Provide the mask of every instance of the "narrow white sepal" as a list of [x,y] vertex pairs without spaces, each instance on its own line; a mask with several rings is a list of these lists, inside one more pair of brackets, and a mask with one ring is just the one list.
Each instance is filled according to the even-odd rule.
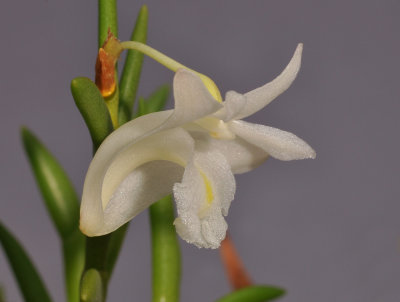
[[301,58],[303,45],[301,42],[297,47],[292,58],[289,63],[279,76],[278,76],[273,80],[265,85],[244,94],[246,98],[246,104],[242,111],[234,119],[242,119],[251,115],[260,110],[270,103],[273,100],[287,89],[288,89],[296,77],[301,65]]
[[306,142],[290,132],[283,131],[276,128],[266,126],[258,124],[249,123],[244,121],[233,121],[229,123],[230,129],[236,134],[248,142],[264,150],[273,157],[277,159],[286,161],[291,160],[296,160],[310,158],[315,158],[316,154],[315,152]]

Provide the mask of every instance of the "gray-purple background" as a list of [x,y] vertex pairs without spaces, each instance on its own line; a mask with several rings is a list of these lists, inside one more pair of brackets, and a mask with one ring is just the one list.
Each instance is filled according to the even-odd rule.
[[[308,0],[234,1],[154,1],[147,1],[150,14],[148,44],[214,79],[223,92],[232,89],[244,93],[276,77],[288,62],[298,42],[304,42],[303,64],[297,79],[289,90],[249,120],[294,132],[317,150],[317,159],[294,162],[281,162],[271,159],[255,171],[237,177],[238,189],[228,219],[231,234],[247,268],[256,282],[280,285],[289,290],[282,302],[334,301],[367,302],[400,302],[400,185],[399,144],[400,84],[400,2],[396,0],[342,0],[330,1]],[[79,75],[93,78],[97,41],[97,1],[22,0],[4,1],[0,13],[1,48],[0,53],[0,87],[1,95],[0,218],[23,242],[43,276],[55,301],[63,301],[62,265],[58,240],[37,190],[19,139],[19,125],[27,125],[45,142],[66,168],[79,192],[91,157],[91,143],[83,121],[74,105],[69,88],[71,79]],[[110,285],[109,301],[150,301],[150,246],[147,212],[132,221],[125,245]],[[211,301],[229,291],[217,251],[200,249],[181,242],[183,257],[182,301]],[[139,94],[145,97],[159,84],[172,82],[173,73],[146,58]],[[129,38],[141,1],[119,0],[119,36],[123,41]],[[4,256],[0,252],[0,281],[7,289],[8,302],[22,301]]]

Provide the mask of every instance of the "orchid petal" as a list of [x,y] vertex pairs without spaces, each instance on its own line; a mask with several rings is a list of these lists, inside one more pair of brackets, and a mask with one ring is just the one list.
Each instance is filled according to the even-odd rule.
[[[90,166],[85,181],[82,198],[80,228],[87,236],[98,236],[111,232],[132,218],[151,203],[171,192],[172,188],[167,193],[164,182],[171,185],[168,171],[161,173],[159,182],[153,183],[153,190],[160,192],[153,193],[154,200],[147,199],[148,193],[129,189],[137,179],[137,174],[129,177],[130,173],[142,165],[151,161],[166,160],[184,167],[192,156],[194,148],[194,141],[187,132],[181,128],[175,128],[154,134],[124,148],[120,148],[121,151],[109,152],[114,147],[107,142],[102,151],[97,153]],[[141,173],[151,173],[148,169],[144,169]],[[179,173],[174,169],[173,174]]]
[[208,153],[196,152],[192,160],[186,167],[183,177],[182,182],[174,186],[173,191],[177,206],[178,217],[174,222],[178,234],[186,241],[194,244],[199,247],[212,248],[218,248],[221,242],[225,237],[227,226],[224,216],[228,214],[230,204],[233,199],[235,190],[235,182],[234,177],[226,160],[221,153],[213,151]]
[[222,104],[215,100],[204,85],[200,77],[193,72],[186,69],[179,69],[174,76],[173,87],[175,103],[175,107],[173,115],[162,126],[163,129],[175,127],[179,126],[185,123],[190,122],[211,114],[222,108]]
[[225,122],[227,122],[233,119],[245,108],[246,104],[246,97],[242,94],[238,93],[234,91],[228,91],[225,96],[225,102],[223,102],[224,107],[222,108],[213,115],[217,118],[221,119]]
[[241,119],[249,116],[260,110],[270,103],[273,100],[287,89],[288,89],[296,77],[301,65],[301,58],[303,45],[301,42],[297,47],[292,58],[289,63],[279,76],[270,82],[260,87],[249,92],[244,94],[246,98],[247,103],[243,109],[234,119]]
[[120,184],[110,199],[104,211],[104,222],[106,230],[112,230],[117,228],[137,215],[147,208],[153,203],[172,193],[173,185],[182,179],[184,168],[174,163],[167,161],[154,161],[142,165],[131,172]]
[[229,123],[230,129],[236,134],[248,142],[262,149],[275,158],[283,161],[311,158],[315,158],[316,154],[314,150],[304,141],[293,134],[279,129],[257,124],[250,123],[243,121],[233,121]]
[[213,138],[206,133],[192,132],[191,134],[195,141],[195,147],[197,151],[206,152],[210,152],[214,150],[224,155],[234,174],[239,174],[247,172],[254,169],[263,163],[268,157],[268,153],[256,146],[249,143],[237,136],[233,139],[229,140],[217,139]]

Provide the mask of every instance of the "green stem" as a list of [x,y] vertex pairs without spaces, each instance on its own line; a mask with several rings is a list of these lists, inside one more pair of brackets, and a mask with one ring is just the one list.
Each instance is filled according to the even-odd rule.
[[79,280],[83,270],[84,265],[85,247],[85,242],[84,237],[81,232],[77,229],[75,233],[72,234],[68,237],[63,239],[62,245],[64,258],[64,264],[65,276],[67,287],[67,301],[71,302],[75,302],[79,301]]
[[109,29],[115,37],[118,37],[117,9],[116,0],[98,0],[98,11],[99,9],[98,16],[98,47],[101,48],[107,38]]
[[109,275],[110,276],[111,276],[115,265],[119,255],[120,250],[121,250],[127,229],[128,229],[129,223],[126,223],[126,224],[122,226],[112,233],[111,232],[111,236],[109,244],[109,251],[108,256],[106,262],[106,269]]
[[[107,285],[110,275],[106,268],[109,249],[109,245],[111,234],[98,237],[86,237],[85,267],[83,276],[85,276],[87,271],[94,268],[101,276],[102,294],[102,300],[105,301],[107,289]],[[107,38],[109,29],[116,38],[118,36],[117,13],[117,9],[116,0],[98,0],[98,44],[100,49]],[[102,141],[99,141],[94,147],[94,154],[97,150]],[[102,138],[104,141],[105,137]]]
[[181,268],[180,259],[180,251],[175,228],[173,225],[174,215],[173,205],[171,195],[162,199],[150,207],[150,216],[152,244],[153,278],[153,295],[152,302],[176,302],[179,300],[180,280],[180,272]]

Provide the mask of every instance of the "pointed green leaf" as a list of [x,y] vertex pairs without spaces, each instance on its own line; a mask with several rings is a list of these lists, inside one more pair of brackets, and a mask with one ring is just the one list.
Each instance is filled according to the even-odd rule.
[[171,196],[167,196],[150,207],[150,215],[152,246],[153,279],[152,283],[153,287],[153,293],[152,302],[175,302],[179,300],[180,282],[180,274],[181,270],[180,263],[180,250],[176,232],[173,224],[174,218],[174,210]]
[[79,77],[72,80],[71,85],[71,91],[77,107],[82,115],[89,130],[95,151],[99,147],[103,140],[112,132],[113,128],[109,112],[102,96],[96,85],[88,78]]
[[[129,50],[127,54],[125,63],[120,83],[120,92],[119,115],[119,124],[122,125],[131,119],[132,114],[132,110],[135,100],[139,82],[143,59],[143,54],[137,51]],[[148,11],[147,6],[143,5],[137,17],[135,26],[130,40],[146,43],[147,37],[148,15]]]
[[20,289],[26,302],[50,302],[51,300],[43,283],[39,275],[24,249],[9,231],[0,222],[0,242],[6,254]]
[[101,48],[103,44],[107,38],[109,29],[115,37],[118,37],[118,30],[117,11],[117,7],[116,0],[99,0],[98,3],[98,47]]
[[35,135],[26,128],[22,128],[21,133],[23,144],[36,180],[44,200],[53,222],[62,240],[64,261],[65,278],[67,294],[69,302],[74,302],[78,301],[79,295],[79,279],[83,269],[84,249],[84,237],[80,232],[78,228],[79,222],[79,201],[72,184],[64,170],[57,160],[39,140]]
[[99,272],[97,270],[93,269],[88,269],[90,270],[86,271],[82,278],[81,286],[80,299],[81,302],[102,302],[103,300],[103,288],[101,276]]
[[61,165],[60,165],[56,159],[34,134],[27,129],[23,127],[21,133],[23,144],[36,180],[41,192],[48,210],[57,230],[62,238],[66,238],[78,228],[79,212],[79,202],[73,186]]
[[285,291],[281,288],[269,286],[250,286],[245,288],[235,291],[217,300],[216,302],[244,302],[242,301],[251,302],[260,302],[271,301],[284,295]]

